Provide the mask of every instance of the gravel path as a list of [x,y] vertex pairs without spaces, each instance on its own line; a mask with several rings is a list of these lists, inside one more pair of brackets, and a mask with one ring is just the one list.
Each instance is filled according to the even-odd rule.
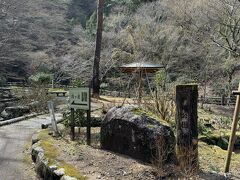
[[[0,128],[0,180],[26,180],[37,179],[34,175],[30,176],[29,173],[27,176],[25,172],[23,172],[29,168],[29,165],[25,164],[23,160],[24,158],[24,153],[23,153],[26,148],[26,144],[30,142],[31,137],[34,132],[41,128],[41,124],[43,123],[50,122],[50,119],[48,115],[42,115],[37,117],[13,124],[1,127]],[[56,114],[56,118],[59,119],[61,118],[61,114]]]

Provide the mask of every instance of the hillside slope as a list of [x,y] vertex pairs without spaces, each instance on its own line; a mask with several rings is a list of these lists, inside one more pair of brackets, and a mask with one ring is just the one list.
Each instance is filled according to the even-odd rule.
[[[6,77],[7,80],[17,81],[27,77],[40,67],[44,68],[44,64],[49,64],[49,62],[54,61],[56,56],[57,57],[67,53],[67,48],[61,48],[65,43],[70,47],[76,45],[81,38],[80,34],[82,33],[82,26],[84,27],[89,16],[92,14],[96,7],[95,0],[40,0],[36,1],[28,0],[14,0],[14,3],[10,2],[5,6],[1,6],[2,12],[6,12],[6,14],[2,14],[2,18],[0,18],[1,26],[1,36],[6,38],[0,39],[0,42],[4,42],[3,46],[0,50],[0,61],[2,65],[0,68],[0,77]],[[0,1],[0,5],[4,2]],[[77,27],[79,30],[75,31]]]

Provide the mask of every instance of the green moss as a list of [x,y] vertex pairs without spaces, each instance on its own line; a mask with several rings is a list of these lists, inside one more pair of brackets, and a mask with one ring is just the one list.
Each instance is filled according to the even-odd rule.
[[48,133],[50,132],[47,130],[48,129],[44,130],[43,130],[38,133],[38,139],[41,140],[45,140],[51,138],[51,135],[50,137]]
[[194,83],[189,83],[187,84],[181,84],[176,86],[176,89],[180,89],[185,88],[183,89],[187,88],[193,90],[197,90],[198,88],[198,84]]
[[150,123],[147,127],[152,129],[153,128],[157,126],[154,125],[150,125]]
[[195,83],[189,83],[185,84],[181,84],[176,86],[183,87],[188,86],[186,87],[191,86],[197,86],[199,84]]
[[57,148],[53,145],[53,141],[49,140],[44,140],[43,142],[42,140],[40,144],[43,149],[44,149],[46,157],[50,159],[54,159],[57,158],[58,154],[59,155]]
[[141,115],[146,112],[143,111],[145,110],[143,110],[139,108],[134,108],[134,110],[133,108],[131,112],[136,115]]
[[209,121],[217,116],[212,113],[203,109],[198,108],[198,118],[201,119],[206,120],[204,121]]
[[[217,138],[221,136],[224,137],[222,136],[229,137],[230,137],[231,133],[231,130],[227,129],[222,129],[218,130],[215,130],[211,132],[212,133],[207,136],[212,137],[213,137]],[[240,132],[236,132],[236,136],[240,136]]]
[[80,180],[84,180],[88,178],[83,177],[79,172],[74,166],[63,161],[62,160],[59,164],[60,169],[61,168],[64,168],[66,174],[70,176],[75,177]]
[[62,160],[60,160],[56,159],[60,156],[60,154],[58,150],[55,146],[55,141],[53,137],[48,134],[50,132],[47,130],[42,130],[38,135],[38,137],[40,141],[40,146],[44,149],[45,155],[48,160],[48,166],[56,164],[59,168],[64,168],[65,172],[66,175],[70,176],[75,177],[80,180],[82,180],[86,179],[86,178],[82,176],[78,170],[72,165],[67,163]]
[[[225,160],[227,155],[227,151],[220,148],[220,147],[212,145],[207,145],[207,144],[203,142],[199,142],[199,156],[201,169],[208,171],[214,170],[211,168],[214,167],[219,171],[223,171],[224,170]],[[234,153],[233,153],[232,157],[232,161],[231,165],[232,169],[239,168],[239,162],[240,154]]]
[[171,126],[170,123],[167,122],[159,118],[160,117],[155,114],[149,111],[141,109],[142,108],[136,108],[132,110],[132,113],[135,115],[141,116],[145,114],[146,115],[149,117],[150,117],[157,120],[158,121],[163,125],[170,126]]

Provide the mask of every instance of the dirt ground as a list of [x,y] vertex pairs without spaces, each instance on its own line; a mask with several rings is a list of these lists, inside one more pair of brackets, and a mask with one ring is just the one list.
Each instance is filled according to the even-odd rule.
[[[92,128],[92,146],[87,146],[85,138],[85,128],[80,128],[80,135],[78,134],[78,130],[76,127],[76,132],[77,140],[73,142],[70,141],[69,132],[64,132],[65,138],[55,139],[53,144],[58,151],[59,154],[56,160],[60,162],[65,162],[72,165],[85,177],[91,180],[101,179],[104,180],[140,180],[161,179],[165,178],[157,178],[157,171],[151,164],[147,164],[133,159],[127,156],[100,149],[100,128]],[[237,153],[233,153],[232,165],[230,174],[224,174],[223,171],[227,151],[221,149],[221,148],[201,142],[199,142],[199,151],[200,173],[192,179],[208,179],[212,180],[231,179],[240,179],[240,174],[239,170],[240,164],[240,154]],[[93,113],[101,115],[103,107],[107,109],[115,105],[122,105],[122,98],[117,98],[102,97],[100,101],[93,100],[95,105],[95,109],[100,109]],[[231,116],[233,109],[232,107],[211,107],[211,113],[226,116]],[[170,176],[164,179],[180,179],[175,177],[179,175],[176,167],[168,168]],[[207,114],[204,118],[212,119],[212,115]],[[127,99],[128,102],[132,101]]]
[[80,138],[74,142],[70,141],[70,139],[67,135],[63,140],[55,140],[55,144],[58,146],[59,154],[62,155],[58,157],[58,161],[64,161],[67,163],[71,164],[80,171],[82,175],[86,176],[89,180],[104,179],[108,180],[123,179],[127,179],[131,180],[136,179],[144,179],[148,180],[155,179],[154,171],[151,165],[142,163],[129,157],[118,154],[108,151],[103,150],[99,148],[99,137],[100,128],[92,128],[92,146],[85,145],[85,129],[82,128]]
[[[99,136],[100,128],[92,128],[92,146],[87,146],[85,143],[85,128],[81,128],[80,133],[80,137],[78,134],[76,142],[70,141],[70,137],[67,135],[62,139],[54,139],[53,143],[56,148],[59,152],[57,153],[59,154],[56,160],[60,162],[65,162],[72,165],[85,177],[91,180],[101,179],[104,180],[147,180],[160,179],[162,178],[158,178],[156,169],[150,164],[147,164],[140,161],[135,160],[130,157],[108,151],[99,148]],[[224,159],[227,152],[215,146],[210,146],[200,141],[199,145],[199,149],[200,171],[199,175],[194,177],[193,179],[209,179],[213,180],[230,179],[240,179],[240,175],[238,171],[239,167],[239,161],[240,157],[237,153],[233,155],[232,168],[232,172],[231,176],[226,175],[222,173],[224,165]],[[170,167],[173,169],[168,169],[169,176],[161,179],[175,179],[180,175],[177,170],[177,167]],[[76,134],[78,131],[76,128]]]

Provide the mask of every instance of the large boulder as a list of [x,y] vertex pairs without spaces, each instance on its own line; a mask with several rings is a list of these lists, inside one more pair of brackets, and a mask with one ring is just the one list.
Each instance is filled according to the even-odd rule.
[[15,106],[13,107],[7,107],[3,110],[5,111],[2,111],[1,116],[2,117],[5,119],[9,119],[19,117],[30,112],[30,110],[28,106]]
[[0,89],[0,99],[4,99],[11,98],[13,97],[9,91],[1,91]]
[[162,124],[158,121],[144,114],[138,115],[135,114],[136,108],[134,107],[115,107],[110,109],[106,115],[101,127],[101,147],[104,149],[131,156],[131,157],[147,162],[154,162],[154,160],[160,160],[163,164],[174,163],[176,159],[175,152],[175,137],[173,132],[170,127]]
[[6,104],[5,103],[1,103],[0,101],[0,112],[1,112],[6,108]]

